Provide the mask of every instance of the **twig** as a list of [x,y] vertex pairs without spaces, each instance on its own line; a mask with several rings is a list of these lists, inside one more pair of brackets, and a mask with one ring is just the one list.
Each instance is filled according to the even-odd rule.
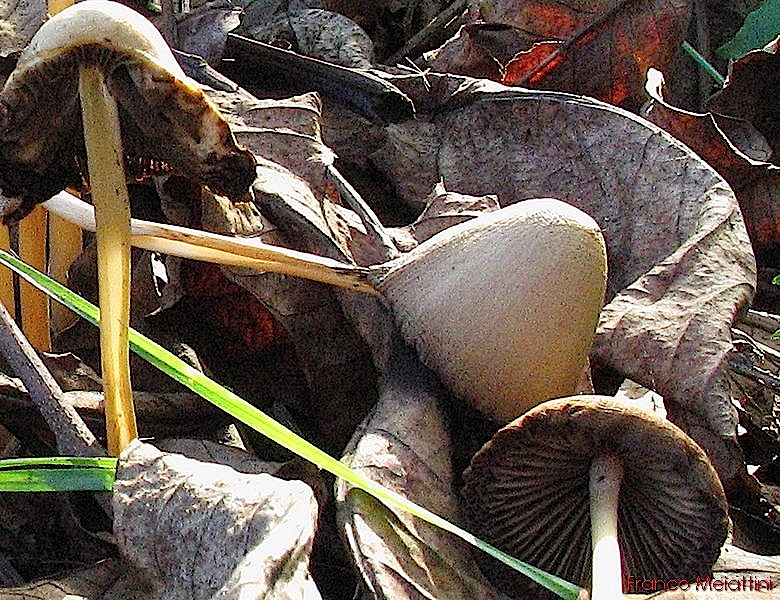
[[780,329],[780,319],[778,316],[763,312],[750,309],[740,318],[740,322],[744,323],[751,326],[759,328],[771,334]]
[[728,360],[729,366],[733,372],[754,380],[776,393],[780,393],[780,378],[768,370],[762,369],[753,364],[739,353],[732,353]]
[[467,6],[467,0],[456,0],[438,15],[427,25],[416,34],[409,39],[402,48],[384,60],[384,64],[393,65],[399,62],[406,57],[414,57],[419,54],[421,48],[427,44],[429,40],[443,31],[456,19],[463,13]]
[[4,306],[0,303],[0,351],[21,381],[55,437],[58,450],[61,454],[79,456],[105,455],[95,437],[75,410],[65,399],[63,392],[12,318]]

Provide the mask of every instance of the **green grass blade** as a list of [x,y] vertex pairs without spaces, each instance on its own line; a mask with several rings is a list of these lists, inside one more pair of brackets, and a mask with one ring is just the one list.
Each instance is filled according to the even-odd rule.
[[725,82],[725,78],[713,67],[711,63],[692,46],[685,40],[682,45],[684,50],[699,66],[703,70],[712,77],[715,82],[720,86],[723,86]]
[[[212,380],[148,338],[131,329],[129,336],[131,349],[159,369],[232,416],[284,447],[321,468],[374,496],[387,506],[400,509],[456,536],[490,555],[528,577],[565,600],[577,600],[581,591],[580,587],[517,559],[498,549],[449,521],[355,471],[288,429],[263,412]],[[37,287],[95,325],[99,322],[99,309],[64,286],[42,274],[7,252],[0,250],[0,261]]]
[[110,491],[114,484],[117,459],[102,457],[57,457],[45,458],[35,457],[9,459],[0,461],[0,492],[53,492],[76,491]]

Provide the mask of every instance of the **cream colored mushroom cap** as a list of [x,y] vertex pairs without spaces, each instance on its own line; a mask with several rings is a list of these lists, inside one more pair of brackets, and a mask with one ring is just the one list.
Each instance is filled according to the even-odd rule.
[[67,49],[92,44],[111,47],[122,52],[136,52],[145,56],[177,77],[187,79],[168,45],[161,34],[151,22],[138,12],[122,4],[108,0],[84,0],[53,16],[40,28],[20,57],[17,69],[33,68],[36,63],[43,62]]
[[68,185],[77,185],[83,177],[73,156],[83,152],[83,137],[78,85],[81,69],[86,66],[100,66],[107,89],[118,105],[124,152],[129,157],[161,161],[188,178],[232,199],[244,197],[255,178],[256,159],[251,152],[238,144],[228,123],[193,79],[186,77],[160,32],[141,14],[126,6],[110,0],[85,0],[63,10],[44,23],[23,53],[17,66],[0,91],[0,187],[3,195],[14,200],[0,208],[3,223],[11,224],[23,218],[38,203],[45,201]]
[[417,349],[422,361],[438,375],[444,385],[455,395],[497,421],[505,424],[542,401],[572,394],[585,366],[605,294],[607,265],[605,243],[598,224],[584,212],[565,202],[549,198],[523,201],[450,228],[438,234],[392,264],[378,286],[387,297],[405,339]]

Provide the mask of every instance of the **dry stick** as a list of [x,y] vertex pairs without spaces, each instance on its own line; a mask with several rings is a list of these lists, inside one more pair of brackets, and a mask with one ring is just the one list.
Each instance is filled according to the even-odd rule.
[[79,89],[83,118],[88,170],[97,226],[96,238],[99,286],[101,367],[105,396],[107,449],[111,456],[117,456],[138,434],[131,393],[129,361],[130,271],[130,203],[125,177],[119,118],[116,102],[106,87],[102,70],[99,66],[82,66],[80,70]]
[[48,425],[55,437],[58,450],[62,455],[87,456],[104,454],[95,437],[72,406],[66,399],[64,393],[52,376],[4,306],[0,303],[0,351],[26,388],[31,399]]
[[430,39],[438,35],[443,31],[466,10],[468,4],[466,0],[456,0],[433,19],[430,23],[409,39],[403,47],[395,53],[384,60],[384,64],[394,65],[406,57],[414,57],[419,53],[419,49],[424,47]]

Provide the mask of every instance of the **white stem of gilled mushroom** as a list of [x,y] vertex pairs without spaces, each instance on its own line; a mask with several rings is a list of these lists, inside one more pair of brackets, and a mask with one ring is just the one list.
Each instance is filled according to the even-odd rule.
[[96,66],[83,66],[80,70],[79,86],[90,188],[95,209],[96,229],[98,287],[99,293],[101,365],[103,378],[108,450],[110,455],[117,456],[137,435],[137,431],[130,386],[128,336],[130,304],[130,207],[125,175],[119,117],[116,103],[106,87],[102,69]]
[[623,467],[620,459],[608,454],[594,458],[591,464],[589,476],[591,533],[592,541],[592,579],[591,600],[614,600],[622,597],[622,572],[617,533],[619,495],[623,476]]
[[[232,266],[245,267],[276,273],[295,276],[377,296],[381,295],[369,281],[366,270],[361,268],[324,257],[266,244],[251,238],[238,238],[172,225],[131,219],[131,242],[134,246],[175,256]],[[49,211],[87,230],[96,230],[91,206],[66,192],[60,192],[43,204]]]

